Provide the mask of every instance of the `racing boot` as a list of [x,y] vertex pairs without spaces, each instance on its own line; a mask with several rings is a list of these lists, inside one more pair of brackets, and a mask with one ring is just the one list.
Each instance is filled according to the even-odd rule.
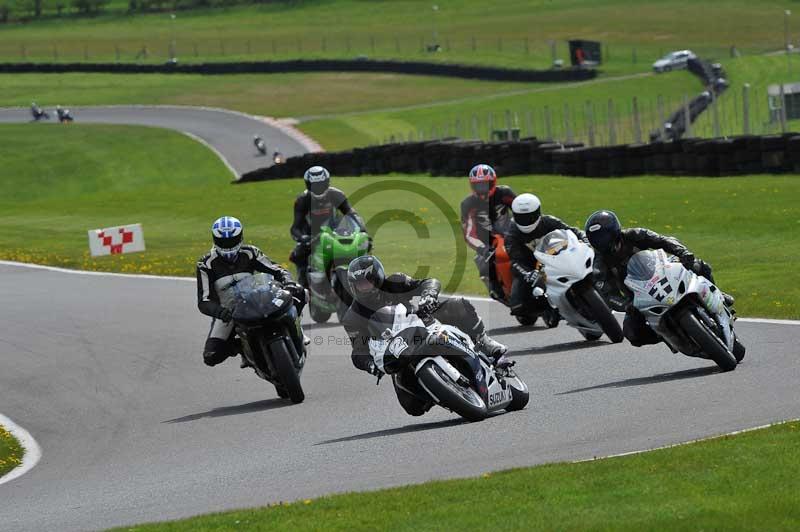
[[561,319],[558,309],[552,307],[548,307],[543,313],[542,318],[545,324],[549,328],[555,328],[558,324]]
[[482,352],[491,358],[494,362],[495,367],[502,369],[508,369],[516,363],[505,356],[508,350],[507,346],[498,342],[487,335],[486,332],[482,332],[476,339],[476,347]]

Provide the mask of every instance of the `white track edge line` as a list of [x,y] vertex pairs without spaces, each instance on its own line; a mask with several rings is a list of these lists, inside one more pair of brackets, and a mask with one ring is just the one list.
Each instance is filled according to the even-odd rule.
[[766,424],[725,433],[704,437],[682,442],[671,444],[640,450],[631,451],[596,457],[571,461],[566,463],[571,463],[575,464],[603,460],[640,454],[694,444],[755,431],[798,421],[800,418],[795,418]]
[[32,469],[41,459],[42,453],[40,446],[30,433],[2,414],[0,414],[0,425],[2,425],[17,439],[24,450],[21,464],[10,471],[5,475],[0,478],[0,485],[11,481],[23,475]]
[[240,176],[233,167],[228,160],[219,150],[214,147],[209,143],[200,137],[192,133],[185,131],[177,130],[191,139],[199,143],[207,148],[213,152],[222,162],[233,175],[235,180],[239,180]]
[[[71,269],[30,263],[4,260],[0,260],[0,265],[37,269],[77,275],[96,276],[166,280],[190,282],[195,282],[195,277],[165,276],[146,274],[133,274],[112,272],[92,271]],[[752,323],[761,323],[779,325],[800,325],[800,320],[738,317],[737,321]],[[471,301],[486,302],[495,302],[490,298],[457,293],[448,295],[451,297],[462,297]]]

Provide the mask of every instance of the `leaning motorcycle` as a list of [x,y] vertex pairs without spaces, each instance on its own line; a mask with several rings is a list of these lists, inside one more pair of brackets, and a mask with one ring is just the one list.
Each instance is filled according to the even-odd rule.
[[400,304],[381,308],[369,322],[373,338],[369,345],[376,367],[380,372],[391,375],[395,385],[426,403],[434,403],[470,421],[479,421],[500,410],[511,411],[524,409],[529,400],[528,386],[509,368],[501,370],[494,367],[490,359],[478,351],[469,336],[456,327],[442,324],[428,313]]
[[271,275],[263,273],[249,274],[235,274],[226,285],[219,287],[220,300],[225,306],[232,308],[235,331],[240,340],[243,356],[259,377],[273,383],[280,397],[290,399],[294,404],[304,401],[304,392],[299,381],[307,356],[299,317],[292,296]]
[[579,240],[572,231],[557,229],[542,237],[533,253],[543,270],[546,281],[546,291],[550,304],[557,308],[566,323],[577,330],[588,340],[597,340],[605,333],[613,343],[621,342],[624,337],[620,325],[607,305],[595,288],[593,282],[593,271],[594,251],[591,246]]
[[309,258],[308,281],[310,295],[309,310],[312,319],[318,323],[325,323],[334,312],[341,319],[343,314],[352,303],[352,297],[349,291],[347,280],[347,268],[351,261],[357,257],[369,253],[371,246],[369,235],[361,230],[353,218],[349,215],[321,228],[320,232],[312,242],[312,252]]
[[671,256],[662,250],[646,250],[635,253],[628,263],[625,284],[634,293],[633,306],[645,316],[649,325],[664,341],[673,352],[681,352],[685,355],[713,360],[724,371],[734,370],[745,354],[745,347],[737,338],[733,325],[735,318],[730,309],[725,306],[721,291],[709,280],[685,268],[676,257]]
[[[491,297],[509,308],[512,289],[513,279],[511,260],[506,250],[503,236],[495,233],[492,237],[492,252],[486,257],[476,256],[476,261],[488,260],[494,262],[494,276],[497,281],[495,284],[491,279],[482,277]],[[546,296],[540,296],[535,299],[540,304],[526,308],[524,314],[515,314],[514,316],[521,325],[526,326],[533,325],[540,316],[548,327],[554,327],[558,324],[557,313],[552,311],[546,300]]]

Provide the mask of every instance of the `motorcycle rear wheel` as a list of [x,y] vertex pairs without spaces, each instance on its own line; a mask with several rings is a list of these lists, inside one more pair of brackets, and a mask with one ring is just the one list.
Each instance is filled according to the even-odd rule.
[[692,312],[685,312],[680,318],[680,325],[691,339],[699,346],[703,353],[707,355],[724,371],[730,371],[736,368],[737,362],[734,356],[722,343],[713,331],[709,330],[708,326]]
[[589,310],[591,318],[598,323],[605,334],[614,343],[618,343],[622,342],[624,338],[621,326],[606,303],[598,293],[595,288],[591,286],[584,290],[580,295]]
[[284,341],[276,341],[269,343],[262,340],[262,348],[266,356],[270,357],[277,374],[276,376],[285,389],[289,399],[295,404],[303,402],[304,398],[304,393],[297,370],[294,365],[293,358],[288,349]]
[[472,421],[481,421],[487,417],[488,413],[486,404],[473,388],[462,386],[452,380],[448,374],[432,361],[428,361],[417,373],[417,377],[426,390],[439,400],[438,404],[454,412],[465,419]]

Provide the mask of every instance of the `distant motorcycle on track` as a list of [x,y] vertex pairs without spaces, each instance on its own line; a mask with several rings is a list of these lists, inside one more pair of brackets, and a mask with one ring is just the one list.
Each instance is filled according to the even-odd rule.
[[557,229],[544,236],[539,242],[534,252],[535,257],[543,269],[546,281],[546,291],[550,304],[554,306],[568,325],[577,329],[586,340],[597,340],[605,333],[613,343],[621,342],[624,338],[621,327],[606,303],[594,287],[593,274],[594,250],[590,245],[580,241],[572,231]]
[[424,402],[433,403],[453,412],[470,421],[482,421],[491,413],[503,410],[508,412],[523,409],[529,401],[528,387],[511,368],[501,370],[494,367],[491,360],[477,350],[469,336],[454,326],[442,324],[428,313],[399,304],[380,308],[369,322],[372,336],[381,340],[371,340],[369,347],[379,374],[392,375],[393,384]]
[[58,119],[60,123],[70,123],[74,121],[74,119],[69,109],[64,109],[58,106],[56,110]]
[[39,107],[36,103],[31,103],[31,113],[34,121],[49,120],[50,116],[45,110]]
[[256,148],[261,156],[266,155],[268,151],[267,146],[263,139],[258,135],[254,135],[253,143]]
[[725,305],[721,291],[707,279],[685,268],[676,257],[672,257],[662,250],[643,250],[632,256],[628,263],[625,284],[634,293],[633,306],[645,316],[649,325],[663,340],[673,352],[712,360],[724,371],[732,371],[745,356],[745,346],[739,341],[733,326],[735,318],[731,310]]

